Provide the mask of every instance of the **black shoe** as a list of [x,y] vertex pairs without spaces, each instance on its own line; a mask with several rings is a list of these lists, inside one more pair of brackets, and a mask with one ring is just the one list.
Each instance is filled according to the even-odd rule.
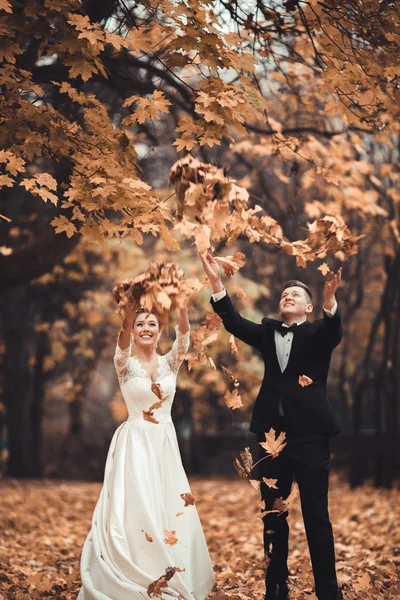
[[274,584],[268,582],[265,596],[265,600],[290,600],[288,586],[286,582],[281,583]]

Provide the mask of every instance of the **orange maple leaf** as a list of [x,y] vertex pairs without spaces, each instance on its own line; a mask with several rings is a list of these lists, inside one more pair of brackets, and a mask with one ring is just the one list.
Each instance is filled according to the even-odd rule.
[[266,451],[268,453],[273,457],[271,458],[276,458],[284,448],[286,445],[286,441],[285,443],[286,436],[285,432],[281,432],[277,438],[276,436],[276,432],[272,427],[267,434],[265,431],[266,442],[258,442]]

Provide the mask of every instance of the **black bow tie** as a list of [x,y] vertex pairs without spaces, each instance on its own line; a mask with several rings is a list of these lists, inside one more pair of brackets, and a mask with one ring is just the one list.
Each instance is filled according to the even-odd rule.
[[297,324],[296,323],[291,325],[290,327],[284,326],[283,322],[279,324],[277,328],[277,331],[279,331],[283,337],[288,333],[290,332],[294,332],[297,326]]

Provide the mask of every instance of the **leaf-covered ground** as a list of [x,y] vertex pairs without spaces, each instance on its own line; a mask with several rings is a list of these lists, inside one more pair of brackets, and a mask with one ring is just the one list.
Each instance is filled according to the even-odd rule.
[[[27,482],[4,480],[0,482],[0,600],[29,600],[39,598],[75,599],[79,590],[79,558],[82,544],[89,528],[92,513],[100,488],[99,484],[49,481]],[[338,575],[347,600],[399,600],[400,594],[400,490],[380,491],[368,486],[353,491],[335,475],[332,479],[330,502],[336,541]],[[248,599],[261,600],[263,589],[263,557],[257,492],[245,481],[218,479],[192,479],[192,488],[202,520],[216,572],[217,586],[209,600]],[[295,600],[315,600],[307,547],[297,499],[291,511],[291,544],[290,567],[291,598]]]

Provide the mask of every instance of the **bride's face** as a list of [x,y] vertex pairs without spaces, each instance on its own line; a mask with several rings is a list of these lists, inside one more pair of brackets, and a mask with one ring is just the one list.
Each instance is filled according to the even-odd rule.
[[154,346],[156,348],[161,331],[158,320],[156,316],[150,313],[139,313],[135,320],[132,331],[135,344],[139,347],[148,348]]

